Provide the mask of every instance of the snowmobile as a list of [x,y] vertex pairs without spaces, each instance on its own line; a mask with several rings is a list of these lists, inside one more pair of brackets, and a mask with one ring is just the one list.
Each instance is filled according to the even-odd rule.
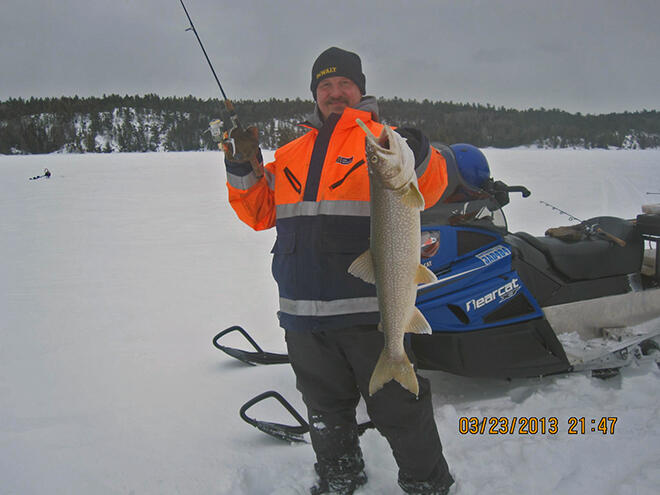
[[422,213],[422,262],[437,274],[438,281],[418,288],[417,305],[432,326],[433,335],[412,335],[412,344],[420,368],[441,370],[465,376],[517,378],[584,370],[605,374],[630,363],[633,358],[656,347],[653,339],[660,334],[660,266],[657,249],[645,251],[645,241],[656,244],[660,238],[660,214],[645,213],[632,220],[610,217],[591,218],[575,226],[548,230],[542,238],[523,232],[510,233],[502,207],[509,203],[509,193],[520,192],[525,198],[532,194],[523,186],[509,186],[491,178],[487,162],[481,151],[471,145],[453,145],[443,151],[448,164],[450,186],[437,205]]
[[[521,378],[587,370],[600,377],[615,375],[619,369],[660,349],[660,207],[648,205],[634,220],[606,216],[592,218],[573,226],[551,229],[542,237],[509,230],[503,208],[510,202],[510,193],[521,193],[526,199],[531,193],[525,186],[509,186],[492,178],[485,156],[473,145],[436,146],[447,161],[448,186],[437,204],[421,213],[421,262],[436,274],[438,281],[418,286],[416,304],[432,327],[432,335],[409,335],[419,369],[438,370],[471,377]],[[287,362],[287,355],[264,352],[243,328],[235,326],[220,332],[213,340],[214,345],[231,356],[251,364],[270,364]],[[241,332],[256,350],[251,352],[222,345],[218,340],[235,330]],[[259,422],[244,414],[248,407],[268,397],[274,397],[286,407],[286,401],[275,392],[267,392],[249,402],[241,411],[242,418],[259,428]],[[305,431],[305,421],[297,415],[300,425],[287,432],[297,434]]]

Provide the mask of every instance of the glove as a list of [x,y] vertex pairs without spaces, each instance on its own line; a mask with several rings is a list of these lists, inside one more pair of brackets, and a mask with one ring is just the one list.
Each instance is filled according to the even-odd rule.
[[256,158],[259,151],[258,129],[254,125],[245,129],[236,126],[223,134],[223,140],[221,144],[226,157],[229,161],[248,162]]

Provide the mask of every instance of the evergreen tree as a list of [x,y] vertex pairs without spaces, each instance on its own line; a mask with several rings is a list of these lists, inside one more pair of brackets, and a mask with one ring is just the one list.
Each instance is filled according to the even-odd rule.
[[[120,151],[188,150],[217,149],[208,131],[208,122],[217,118],[227,118],[223,103],[216,99],[202,100],[189,96],[182,98],[149,96],[105,95],[101,98],[82,98],[78,97],[14,99],[0,102],[0,153],[47,153],[63,149],[79,152],[110,152],[114,142]],[[416,127],[426,133],[433,142],[469,142],[478,146],[508,147],[535,144],[552,147],[658,147],[660,143],[660,114],[656,111],[625,112],[617,114],[595,115],[570,114],[556,109],[530,109],[523,111],[485,105],[424,100],[420,102],[396,98],[379,100],[382,121],[389,124]],[[260,130],[260,139],[264,149],[273,149],[305,133],[307,129],[297,126],[313,109],[313,102],[299,99],[270,100],[234,102],[244,126],[257,125]]]

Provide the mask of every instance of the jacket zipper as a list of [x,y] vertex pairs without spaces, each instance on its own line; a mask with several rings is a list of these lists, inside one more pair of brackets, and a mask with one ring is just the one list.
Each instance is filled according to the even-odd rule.
[[360,160],[345,174],[343,178],[336,182],[331,185],[330,184],[330,189],[335,189],[341,185],[346,179],[346,178],[363,164],[365,163],[365,160]]
[[308,169],[303,197],[303,201],[317,201],[323,167],[328,149],[329,144],[336,126],[340,119],[341,115],[333,112],[325,121],[323,125],[319,129],[313,146]]
[[291,171],[288,167],[284,167],[284,173],[289,182],[294,189],[297,193],[301,193],[302,189],[302,186],[300,182]]

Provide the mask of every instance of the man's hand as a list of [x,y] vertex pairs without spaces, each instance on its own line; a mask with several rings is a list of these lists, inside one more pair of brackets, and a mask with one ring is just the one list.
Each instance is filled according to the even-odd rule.
[[244,162],[256,159],[259,150],[258,129],[254,125],[245,129],[235,127],[224,133],[222,144],[222,148],[228,160]]
[[221,146],[228,161],[245,162],[249,161],[258,179],[264,176],[264,170],[259,145],[257,127],[252,126],[245,129],[239,127],[235,127],[223,134],[223,141],[218,145]]

